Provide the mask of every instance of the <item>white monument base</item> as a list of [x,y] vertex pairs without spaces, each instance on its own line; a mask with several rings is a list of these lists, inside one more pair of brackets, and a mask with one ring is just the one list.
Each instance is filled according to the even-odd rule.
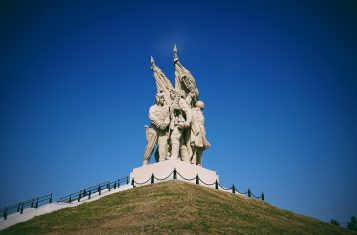
[[154,175],[154,181],[155,183],[174,179],[174,171],[176,168],[176,179],[196,184],[196,178],[197,174],[200,179],[198,184],[208,186],[214,188],[216,180],[218,182],[219,178],[215,171],[210,170],[205,168],[178,160],[174,160],[172,159],[136,168],[130,173],[130,182],[134,181],[134,186],[140,186],[150,184],[152,183],[151,180],[152,175]]

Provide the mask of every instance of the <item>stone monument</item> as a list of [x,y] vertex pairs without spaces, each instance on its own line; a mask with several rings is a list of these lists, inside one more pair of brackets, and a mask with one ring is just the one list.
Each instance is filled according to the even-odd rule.
[[[146,145],[144,155],[143,166],[134,169],[130,176],[136,180],[145,180],[152,175],[163,177],[172,170],[182,171],[186,173],[187,178],[200,174],[200,178],[210,182],[218,179],[217,173],[201,167],[203,151],[210,147],[205,131],[203,110],[205,106],[203,101],[199,100],[199,91],[194,77],[189,70],[184,67],[179,60],[175,44],[173,52],[175,75],[175,82],[174,86],[161,69],[156,65],[153,57],[151,57],[151,68],[156,84],[155,104],[152,105],[149,110],[149,118],[151,123],[149,126],[145,125],[146,139]],[[154,154],[156,163],[149,165],[150,159]]]
[[146,146],[143,165],[148,165],[156,144],[157,148],[155,154],[156,162],[164,161],[170,159],[176,159],[197,165],[201,165],[202,154],[204,150],[210,147],[210,145],[206,138],[203,113],[204,103],[199,100],[199,92],[194,78],[190,72],[180,62],[177,55],[177,49],[175,45],[174,50],[175,84],[174,89],[170,81],[158,66],[156,66],[153,57],[151,57],[152,70],[155,78],[157,91],[155,99],[157,103],[150,107],[149,114],[149,118],[151,122],[151,126],[145,126],[146,130]]

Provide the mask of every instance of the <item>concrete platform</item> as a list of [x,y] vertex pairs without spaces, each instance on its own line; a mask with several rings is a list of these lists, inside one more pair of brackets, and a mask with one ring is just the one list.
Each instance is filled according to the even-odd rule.
[[150,179],[153,173],[155,177],[154,181],[157,182],[169,180],[173,180],[175,176],[171,173],[176,169],[177,173],[177,180],[181,180],[187,182],[196,183],[195,175],[198,175],[200,180],[200,184],[204,185],[204,183],[212,185],[205,185],[213,188],[215,187],[214,182],[219,181],[219,177],[216,172],[205,168],[178,160],[174,160],[172,159],[136,168],[130,173],[130,183],[134,178],[135,186],[138,186],[150,184],[151,183]]

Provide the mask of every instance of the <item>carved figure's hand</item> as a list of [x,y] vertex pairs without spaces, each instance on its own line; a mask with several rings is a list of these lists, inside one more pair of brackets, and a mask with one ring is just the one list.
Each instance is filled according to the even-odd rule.
[[185,128],[184,123],[178,123],[177,126],[179,129],[184,129]]
[[184,124],[185,128],[191,127],[190,126],[190,122],[186,121],[185,122]]

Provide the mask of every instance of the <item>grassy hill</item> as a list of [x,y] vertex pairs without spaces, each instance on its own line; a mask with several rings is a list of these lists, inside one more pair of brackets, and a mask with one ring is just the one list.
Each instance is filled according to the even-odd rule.
[[18,224],[0,232],[0,234],[41,234],[45,233],[56,234],[61,233],[66,234],[70,233],[81,234],[164,234],[287,234],[357,234],[345,229],[308,217],[277,208],[265,202],[199,186],[175,181],[171,181],[140,187],[131,190],[120,192],[90,203],[85,203],[77,207],[64,209],[48,214],[37,217],[27,222]]

